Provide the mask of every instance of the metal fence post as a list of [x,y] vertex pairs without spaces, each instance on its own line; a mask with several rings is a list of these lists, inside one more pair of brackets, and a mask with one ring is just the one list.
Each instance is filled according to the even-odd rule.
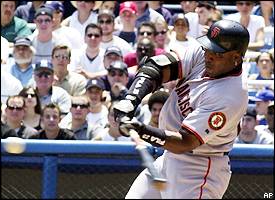
[[44,157],[43,168],[42,187],[42,199],[54,199],[56,198],[57,182],[57,175],[58,159],[57,155],[45,155]]

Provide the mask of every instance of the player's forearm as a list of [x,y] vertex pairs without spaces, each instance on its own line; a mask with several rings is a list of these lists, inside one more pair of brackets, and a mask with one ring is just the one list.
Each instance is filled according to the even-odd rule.
[[144,125],[143,128],[140,129],[138,133],[140,136],[140,138],[153,145],[154,146],[159,147],[163,147],[163,148],[168,150],[173,153],[178,154],[191,151],[200,145],[200,141],[192,134],[181,134],[178,132],[169,131],[153,127],[148,125]]
[[[200,143],[198,139],[192,134],[186,135],[187,136],[183,136],[178,132],[170,132],[169,130],[170,134],[166,139],[163,148],[171,152],[176,154],[180,154],[185,152],[189,152],[191,151],[200,145]],[[167,130],[166,133],[168,132]]]

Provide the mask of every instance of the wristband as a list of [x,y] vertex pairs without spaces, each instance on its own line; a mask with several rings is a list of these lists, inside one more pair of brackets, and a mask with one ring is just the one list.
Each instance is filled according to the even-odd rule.
[[153,145],[153,146],[160,147],[164,145],[165,144],[166,134],[164,130],[162,129],[156,128],[148,125],[144,125],[144,126],[138,133],[140,136],[140,138],[149,143]]

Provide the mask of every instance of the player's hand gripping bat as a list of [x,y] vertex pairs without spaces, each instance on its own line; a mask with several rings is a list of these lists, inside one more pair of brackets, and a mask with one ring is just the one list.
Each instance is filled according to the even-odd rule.
[[136,148],[138,151],[142,159],[143,165],[145,167],[148,169],[151,175],[154,187],[159,190],[164,190],[166,187],[166,179],[162,178],[161,177],[154,165],[153,163],[154,161],[153,157],[150,154],[147,150],[145,145],[143,143],[138,134],[134,129],[130,129],[129,134],[132,139],[136,144]]

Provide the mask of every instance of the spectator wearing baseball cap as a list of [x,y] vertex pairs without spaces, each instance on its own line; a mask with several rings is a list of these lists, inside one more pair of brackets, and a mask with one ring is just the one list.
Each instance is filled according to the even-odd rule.
[[123,61],[123,56],[121,51],[119,47],[115,46],[111,46],[109,47],[105,50],[104,57],[103,61],[105,69],[106,69],[110,66],[111,62],[116,61],[118,60]]
[[264,89],[257,92],[255,96],[256,97],[250,97],[250,101],[255,102],[256,104],[256,109],[258,117],[259,123],[259,125],[266,125],[267,123],[265,117],[266,113],[267,115],[268,106],[272,100],[273,102],[274,100],[274,91],[268,88],[264,88]]
[[68,41],[70,41],[72,50],[73,49],[79,49],[84,45],[84,41],[79,31],[72,27],[62,25],[61,23],[63,19],[64,13],[64,7],[62,3],[58,1],[48,1],[50,2],[46,2],[45,7],[50,8],[52,11],[53,19],[53,23],[52,27],[53,31],[53,34],[55,34],[66,39]]
[[118,31],[117,31],[113,33],[126,41],[134,47],[134,46],[136,39],[136,35],[135,24],[137,17],[137,7],[135,3],[135,2],[130,1],[126,1],[126,2],[121,3],[119,9],[119,15],[116,19],[117,24],[121,24],[121,27],[117,27]]
[[28,37],[24,36],[20,36],[15,38],[13,52],[13,57],[15,62],[10,68],[10,73],[20,81],[23,87],[29,85],[32,79],[33,71],[34,67],[32,63],[33,55],[34,57],[35,50],[32,46],[32,42],[31,41]]
[[52,50],[57,44],[61,44],[69,46],[71,49],[71,42],[63,36],[53,33],[53,12],[52,8],[45,6],[44,6],[40,8],[36,11],[34,23],[35,21],[37,34],[32,35],[32,43],[36,51],[33,61],[33,63],[36,63],[40,61],[45,59],[47,60],[51,60],[51,56]]
[[174,27],[173,28],[173,32],[176,33],[172,35],[175,37],[171,37],[171,39],[168,45],[168,49],[175,50],[185,47],[191,46],[198,45],[198,42],[192,37],[188,36],[188,33],[190,29],[190,25],[188,20],[186,16],[182,13],[178,13],[173,16],[173,23]]
[[272,144],[274,143],[274,139],[272,135],[264,130],[265,129],[257,129],[256,126],[258,125],[257,118],[257,114],[255,108],[252,106],[248,106],[248,107],[245,114],[244,115],[241,120],[240,127],[240,131],[238,136],[235,140],[235,143],[250,144]]
[[52,20],[53,16],[53,12],[50,8],[43,6],[39,8],[36,12],[34,18],[36,19],[41,15],[46,15],[50,17]]
[[108,122],[108,118],[107,117],[108,113],[108,109],[107,108],[104,104],[106,99],[103,95],[105,95],[103,93],[105,89],[104,83],[101,79],[97,78],[93,78],[88,81],[86,87],[86,94],[89,98],[90,106],[90,112],[87,116],[87,118],[88,122],[101,127],[105,127]]
[[54,79],[54,72],[52,63],[47,60],[41,60],[35,64],[34,74],[34,78],[36,89],[38,93],[42,108],[46,105],[50,103],[54,103],[58,105],[60,108],[63,115],[67,114],[69,112],[71,104],[71,98],[67,91],[60,87],[56,86],[53,85]]
[[106,50],[108,47],[113,46],[119,46],[121,50],[123,55],[124,55],[132,50],[132,47],[128,42],[121,38],[113,34],[115,30],[114,25],[115,27],[114,20],[115,16],[114,16],[113,12],[107,9],[102,9],[98,14],[98,24],[101,28],[103,33],[102,37],[102,41],[100,45],[100,47]]

